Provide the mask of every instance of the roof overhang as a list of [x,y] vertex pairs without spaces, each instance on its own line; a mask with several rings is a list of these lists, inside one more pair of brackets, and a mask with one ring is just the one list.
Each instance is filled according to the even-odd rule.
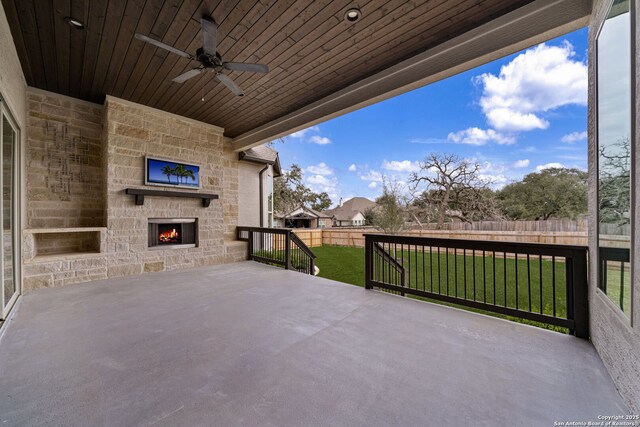
[[272,165],[273,167],[273,173],[274,177],[280,177],[282,174],[281,166],[279,158],[279,154],[276,154],[275,160],[269,160],[259,157],[252,156],[244,151],[241,151],[238,156],[238,159],[242,161],[246,161],[259,164]]
[[288,135],[294,132],[389,98],[446,78],[588,25],[593,2],[586,0],[537,0],[426,51],[297,110],[239,135],[232,139],[234,150],[239,151]]

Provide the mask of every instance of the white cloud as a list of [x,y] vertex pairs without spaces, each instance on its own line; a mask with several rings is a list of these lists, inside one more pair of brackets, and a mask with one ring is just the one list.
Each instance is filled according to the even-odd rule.
[[298,139],[304,142],[312,143],[320,145],[326,145],[331,143],[331,140],[327,137],[320,135],[320,126],[313,126],[308,128],[295,132],[291,134],[285,138],[291,138]]
[[322,162],[317,165],[313,165],[309,166],[304,170],[312,174],[325,176],[332,175],[334,172],[326,163]]
[[327,186],[331,185],[331,180],[321,175],[312,175],[307,178],[307,182],[310,184],[315,185]]
[[328,194],[332,201],[339,200],[338,187],[339,182],[336,177],[328,177],[318,174],[307,177],[305,181],[311,190],[317,193],[325,192]]
[[584,140],[586,140],[588,136],[586,131],[582,131],[584,132],[573,132],[563,136],[561,139],[562,142],[567,143],[572,143]]
[[368,184],[368,188],[373,189],[377,188],[378,184],[377,182],[371,182]]
[[522,131],[547,128],[550,124],[540,114],[559,107],[572,104],[587,105],[587,67],[585,63],[574,59],[575,52],[570,42],[566,41],[561,46],[551,46],[543,43],[520,54],[509,63],[501,67],[498,75],[486,73],[476,77],[475,81],[482,85],[483,90],[480,105],[490,125],[500,131]]
[[307,128],[293,133],[288,136],[290,137],[300,139],[305,137],[305,135],[311,131],[319,132],[319,127],[317,126],[313,126],[308,128]]
[[313,143],[320,145],[326,145],[331,143],[331,141],[329,138],[318,135],[312,135],[308,140],[308,142]]
[[413,162],[408,160],[398,161],[387,161],[385,160],[382,165],[383,169],[392,171],[401,172],[411,172],[418,171],[420,168],[418,162]]
[[536,167],[536,171],[540,172],[540,171],[551,168],[563,168],[565,167],[563,164],[555,162],[550,162],[552,163],[542,164],[544,165],[539,165]]
[[495,108],[486,112],[488,122],[498,129],[506,129],[514,131],[523,131],[537,129],[545,129],[549,127],[549,122],[539,117],[532,113],[523,113],[507,108]]
[[517,160],[513,165],[514,168],[524,168],[529,166],[530,162],[530,160],[528,159],[523,159],[521,160]]
[[358,169],[357,168],[355,164],[351,164],[348,168],[348,171],[353,172],[354,172]]
[[369,181],[382,182],[383,178],[382,174],[376,171],[370,171],[365,174],[361,174],[360,177],[362,180]]
[[502,145],[506,145],[515,143],[515,138],[509,135],[505,135],[492,129],[481,129],[477,127],[473,127],[463,130],[449,133],[447,139],[452,142],[464,144],[480,146],[485,145],[490,142],[495,142]]

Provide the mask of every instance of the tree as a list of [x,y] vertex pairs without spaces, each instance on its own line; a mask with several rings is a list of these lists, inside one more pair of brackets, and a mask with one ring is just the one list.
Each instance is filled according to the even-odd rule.
[[184,165],[175,165],[177,166],[173,168],[173,174],[177,177],[178,181],[178,183],[182,183],[191,173],[191,175],[195,181],[195,177],[196,178],[191,171],[184,167]]
[[315,198],[316,199],[311,202],[311,208],[318,211],[326,210],[327,209],[331,206],[332,202],[330,198],[326,192],[322,192],[318,194],[317,193]]
[[284,172],[281,176],[274,179],[274,210],[281,213],[288,213],[302,206],[307,206],[317,210],[327,209],[332,203],[327,193],[323,192],[318,194],[314,192],[303,183],[302,169],[297,164],[292,164],[289,171]]
[[164,165],[161,170],[161,173],[167,176],[169,183],[171,183],[171,176],[175,175],[174,174],[174,169],[172,168],[168,165]]
[[522,181],[510,184],[505,187],[497,194],[504,212],[510,219],[523,219],[546,220],[552,217],[559,218],[574,218],[587,212],[587,173],[578,169],[560,168],[551,168],[526,175]]
[[184,175],[185,177],[185,181],[188,177],[189,178],[193,181],[197,180],[196,179],[196,177],[193,171],[194,170],[189,169],[185,169]]
[[607,146],[600,147],[599,153],[598,202],[599,222],[605,223],[615,224],[619,226],[625,225],[630,223],[631,192],[630,189],[631,185],[630,162],[631,157],[630,140],[627,136],[614,143]]
[[363,213],[364,219],[364,225],[373,225],[375,218],[375,208],[373,207],[369,207],[368,209],[367,207]]
[[403,229],[406,217],[406,210],[405,208],[406,200],[402,193],[400,185],[394,181],[388,182],[385,177],[383,180],[383,192],[381,196],[376,199],[376,207],[367,211],[370,216],[371,224],[381,229],[388,234],[395,234]]
[[411,204],[415,207],[422,207],[423,220],[435,217],[438,229],[442,229],[446,218],[455,218],[466,222],[470,222],[480,216],[494,215],[499,210],[492,208],[496,205],[492,200],[492,193],[487,186],[492,182],[480,176],[480,165],[461,158],[453,154],[444,154],[432,153],[419,163],[419,170],[411,174],[409,180],[411,190],[416,192],[422,184],[426,184],[426,188],[418,197],[417,204]]

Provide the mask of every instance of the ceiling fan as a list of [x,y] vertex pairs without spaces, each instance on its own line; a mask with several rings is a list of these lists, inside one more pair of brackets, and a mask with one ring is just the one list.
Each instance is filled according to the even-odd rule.
[[223,73],[223,70],[268,73],[268,66],[263,64],[235,62],[224,62],[220,54],[216,52],[217,44],[217,26],[215,22],[206,18],[202,18],[201,22],[203,37],[203,47],[197,49],[196,54],[192,55],[161,42],[139,33],[135,33],[135,37],[138,39],[156,46],[194,61],[200,62],[199,66],[188,71],[172,79],[173,82],[182,83],[194,77],[207,70],[210,70],[216,74],[216,78],[220,81],[237,96],[244,96],[242,89],[227,75]]

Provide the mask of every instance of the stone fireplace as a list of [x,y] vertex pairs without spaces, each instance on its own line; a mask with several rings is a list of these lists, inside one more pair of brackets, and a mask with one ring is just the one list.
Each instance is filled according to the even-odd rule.
[[197,226],[198,222],[196,218],[148,218],[148,249],[166,249],[196,247],[197,245]]
[[[238,222],[238,155],[224,138],[222,128],[108,96],[104,105],[94,104],[35,89],[29,89],[26,173],[27,179],[26,212],[27,228],[23,238],[24,272],[23,291],[116,277],[246,260],[246,242],[235,242],[235,228]],[[84,155],[85,181],[71,181],[67,192],[59,192],[59,186],[47,187],[46,172],[54,163],[48,159],[56,146],[53,137],[45,132],[55,122],[88,140],[88,153],[76,152],[86,145],[70,144],[68,156]],[[171,187],[145,186],[145,160],[147,156],[170,159],[188,164],[200,164],[201,189],[178,191]],[[145,195],[143,201],[130,190],[156,193]],[[205,195],[219,195],[218,199],[202,197]]]

